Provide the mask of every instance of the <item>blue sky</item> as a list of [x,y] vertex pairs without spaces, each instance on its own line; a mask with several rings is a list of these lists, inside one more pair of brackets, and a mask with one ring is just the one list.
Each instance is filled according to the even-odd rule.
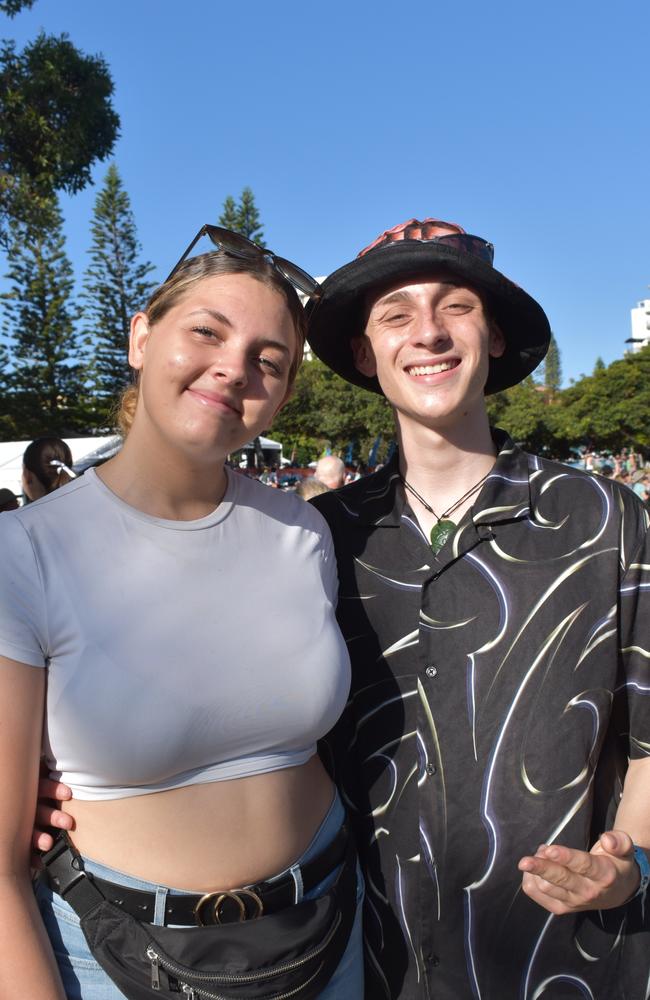
[[[154,263],[161,280],[202,223],[217,221],[224,198],[252,186],[262,217],[267,245],[316,274],[325,274],[349,260],[381,231],[410,217],[431,215],[456,222],[496,243],[495,265],[537,298],[547,310],[562,353],[564,380],[590,372],[598,355],[608,363],[621,355],[630,332],[629,308],[650,294],[649,155],[647,56],[650,10],[646,0],[613,5],[576,0],[466,2],[333,0],[318,4],[193,0],[184,4],[158,0],[38,0],[33,9],[11,20],[0,15],[0,34],[24,44],[42,28],[51,33],[67,32],[78,48],[103,55],[111,68],[122,129],[114,157],[131,198],[145,257]],[[80,282],[85,266],[95,189],[62,199],[70,255]],[[100,184],[108,164],[98,164],[93,177]]]

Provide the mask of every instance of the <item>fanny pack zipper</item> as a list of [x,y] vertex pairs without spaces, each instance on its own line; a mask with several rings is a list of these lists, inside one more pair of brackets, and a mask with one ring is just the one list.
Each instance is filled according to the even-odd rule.
[[[339,912],[334,922],[323,941],[299,959],[283,963],[270,969],[255,973],[228,974],[224,973],[202,973],[179,965],[155,950],[155,942],[150,942],[145,951],[151,965],[151,988],[156,991],[160,991],[160,981],[159,968],[161,967],[178,978],[183,991],[190,1000],[194,1000],[196,995],[194,986],[180,980],[180,977],[186,977],[201,982],[228,985],[251,983],[275,977],[299,968],[317,957],[326,949],[337,930],[342,918]],[[297,994],[308,983],[305,983],[297,989],[277,996],[274,1000],[284,1000]],[[229,1000],[227,998],[208,993],[202,990],[202,994],[210,1000]],[[311,982],[312,976],[307,982]]]
[[[220,995],[205,991],[202,987],[198,993],[195,988],[186,983],[179,983],[182,987],[182,991],[188,1000],[235,1000],[235,998]],[[319,973],[322,967],[322,963],[313,974],[303,983],[298,987],[288,992],[273,995],[265,994],[265,1000],[290,1000],[295,997],[305,989],[316,977]]]

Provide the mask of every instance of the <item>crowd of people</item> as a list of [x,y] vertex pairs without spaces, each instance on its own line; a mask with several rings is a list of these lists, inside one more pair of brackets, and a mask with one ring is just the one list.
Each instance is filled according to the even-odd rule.
[[[494,267],[494,245],[450,222],[413,219],[389,229],[319,285],[297,265],[220,227],[204,226],[131,326],[129,360],[135,377],[121,404],[123,448],[104,465],[75,478],[70,454],[42,438],[25,452],[23,490],[31,502],[0,517],[0,696],[5,709],[0,728],[0,993],[50,1000],[141,1000],[156,996],[378,1000],[641,999],[650,980],[650,806],[650,540],[643,471],[628,453],[608,472],[591,452],[578,469],[526,453],[488,422],[485,395],[518,384],[538,366],[548,348],[551,326],[541,305]],[[397,447],[385,466],[350,483],[342,459],[326,455],[294,492],[275,489],[269,469],[258,482],[229,468],[227,457],[267,428],[289,398],[307,334],[312,351],[342,378],[388,399],[395,415]],[[31,850],[42,851],[42,869],[32,883]],[[215,244],[207,253],[191,254],[201,235]]]

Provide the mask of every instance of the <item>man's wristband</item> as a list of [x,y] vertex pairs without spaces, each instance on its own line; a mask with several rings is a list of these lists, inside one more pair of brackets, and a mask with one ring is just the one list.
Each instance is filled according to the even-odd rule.
[[639,869],[640,875],[640,884],[635,894],[631,898],[633,899],[640,895],[644,894],[650,883],[650,862],[644,849],[636,845],[633,845],[633,857]]

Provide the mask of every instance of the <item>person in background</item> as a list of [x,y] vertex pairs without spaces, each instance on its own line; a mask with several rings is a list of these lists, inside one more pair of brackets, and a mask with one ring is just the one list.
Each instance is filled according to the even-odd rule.
[[324,493],[328,492],[328,487],[314,476],[309,476],[301,480],[294,492],[304,500],[309,500]]
[[314,474],[314,477],[325,485],[328,489],[333,490],[337,489],[344,485],[345,481],[345,466],[342,460],[335,456],[325,456],[318,460]]
[[24,494],[30,502],[37,500],[72,481],[75,477],[71,450],[65,441],[55,436],[43,436],[32,441],[25,450],[23,457],[22,485]]
[[2,488],[0,491],[0,513],[18,509],[19,503],[18,499],[14,493],[8,488]]

